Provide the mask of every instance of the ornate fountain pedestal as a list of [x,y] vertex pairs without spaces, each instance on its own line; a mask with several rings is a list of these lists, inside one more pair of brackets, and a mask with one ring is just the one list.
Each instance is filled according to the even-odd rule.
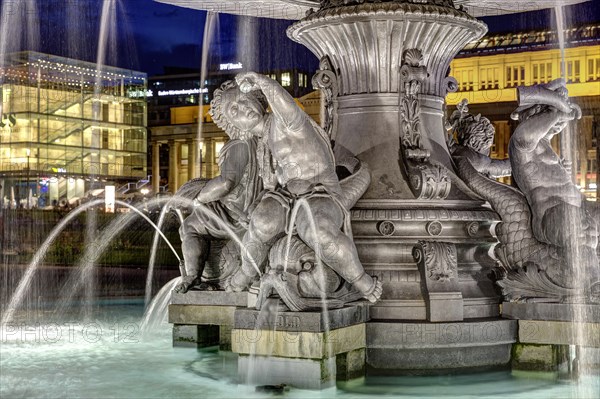
[[499,218],[457,177],[447,148],[444,118],[446,93],[456,89],[456,82],[449,74],[449,63],[465,44],[485,34],[486,26],[448,1],[368,1],[321,2],[321,7],[287,29],[291,39],[303,44],[322,60],[320,74],[327,74],[329,95],[326,105],[331,121],[331,135],[335,142],[334,151],[349,151],[370,167],[371,184],[362,198],[351,211],[353,235],[360,259],[367,272],[383,283],[383,296],[371,309],[371,320],[367,327],[367,363],[372,369],[415,370],[437,370],[505,365],[509,364],[511,344],[515,341],[516,323],[499,319],[500,296],[490,275],[497,262],[488,254],[497,241],[492,231]]

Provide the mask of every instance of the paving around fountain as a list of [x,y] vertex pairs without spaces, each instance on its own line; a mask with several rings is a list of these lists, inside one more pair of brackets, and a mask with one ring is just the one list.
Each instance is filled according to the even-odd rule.
[[[509,12],[493,1],[411,0],[286,0],[260,1],[156,0],[178,6],[217,12],[294,20],[286,36],[308,48],[321,62],[311,81],[321,93],[322,121],[317,125],[279,82],[255,72],[241,72],[214,91],[209,116],[230,138],[219,154],[220,175],[210,180],[193,178],[174,194],[140,204],[112,201],[129,212],[98,219],[96,212],[105,200],[91,201],[74,208],[49,232],[27,265],[9,261],[0,268],[1,290],[0,397],[126,398],[151,397],[269,397],[275,395],[296,398],[393,396],[397,397],[600,398],[600,211],[586,201],[573,180],[568,163],[557,154],[550,141],[582,117],[582,108],[570,99],[565,78],[558,78],[543,84],[518,87],[509,159],[500,160],[489,157],[496,130],[487,117],[470,113],[467,99],[448,115],[444,99],[459,88],[449,64],[462,48],[486,34],[487,27],[477,16]],[[105,264],[118,236],[152,235],[143,251],[150,261],[148,267],[118,267]],[[85,215],[85,245],[74,265],[44,264],[62,234]],[[532,1],[528,10],[579,2]],[[496,180],[510,175],[513,186]],[[168,255],[156,256],[161,245]]]

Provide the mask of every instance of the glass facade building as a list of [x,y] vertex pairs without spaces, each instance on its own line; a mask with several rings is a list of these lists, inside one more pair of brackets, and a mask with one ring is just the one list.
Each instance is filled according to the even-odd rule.
[[25,196],[41,198],[47,205],[64,198],[68,200],[85,195],[87,190],[100,187],[98,182],[108,182],[118,185],[146,177],[147,132],[146,128],[147,112],[146,100],[147,76],[143,73],[33,52],[8,54],[0,67],[0,183],[4,200],[21,202]]

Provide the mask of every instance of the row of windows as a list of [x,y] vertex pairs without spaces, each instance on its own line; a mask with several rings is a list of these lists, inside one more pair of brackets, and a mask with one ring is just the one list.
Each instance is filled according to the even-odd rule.
[[[501,67],[483,67],[479,69],[479,83],[474,82],[474,69],[457,69],[454,73],[459,85],[459,91],[487,90],[503,88],[510,88],[522,85],[528,84],[526,79],[528,74],[524,65],[509,65],[504,68],[504,83],[502,86],[501,77]],[[582,77],[581,60],[569,60],[560,66],[560,75],[565,77],[568,83],[579,83],[583,81],[600,81],[600,57],[588,59],[588,64],[586,76]],[[558,77],[553,68],[552,62],[540,62],[531,64],[531,84],[537,84],[546,83]]]
[[[278,81],[283,87],[292,87],[293,85],[292,76],[290,72],[283,72],[278,78],[278,74],[270,74],[269,77],[274,80]],[[308,87],[308,75],[304,73],[298,73],[297,78],[298,88],[304,88]]]

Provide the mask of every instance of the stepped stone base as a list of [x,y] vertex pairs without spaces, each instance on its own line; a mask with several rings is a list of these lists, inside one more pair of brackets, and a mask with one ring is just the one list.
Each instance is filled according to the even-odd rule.
[[483,368],[508,365],[511,359],[511,346],[516,341],[517,321],[497,319],[488,320],[446,323],[373,322],[367,323],[367,364],[372,369],[420,372],[477,368]]

